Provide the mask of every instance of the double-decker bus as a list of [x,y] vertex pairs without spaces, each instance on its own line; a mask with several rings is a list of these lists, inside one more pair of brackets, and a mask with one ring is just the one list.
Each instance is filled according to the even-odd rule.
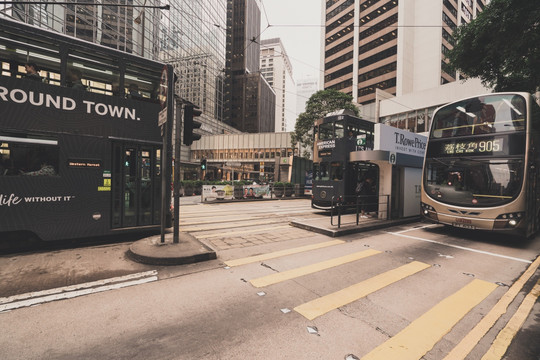
[[[379,179],[379,171],[377,165],[367,161],[351,162],[349,157],[351,152],[369,150],[373,150],[374,142],[374,123],[346,114],[338,114],[328,116],[315,122],[314,129],[313,172],[312,195],[312,207],[323,210],[330,210],[339,203],[356,202],[355,190],[358,183],[368,178]],[[377,199],[377,192],[372,196]]]
[[[170,173],[162,174],[162,136],[157,122],[164,103],[164,83],[171,85],[172,67],[123,52],[10,20],[0,18],[0,175],[0,235],[4,238],[10,234],[31,233],[45,241],[108,235],[131,230],[159,229],[161,222],[162,176],[170,177]],[[170,202],[170,188],[165,200]]]
[[531,95],[526,93],[494,93],[464,99],[441,107],[434,113],[424,162],[421,195],[422,214],[428,221],[469,229],[503,231],[521,236],[529,236],[537,232],[540,222],[540,184],[539,180],[540,162],[540,108]]

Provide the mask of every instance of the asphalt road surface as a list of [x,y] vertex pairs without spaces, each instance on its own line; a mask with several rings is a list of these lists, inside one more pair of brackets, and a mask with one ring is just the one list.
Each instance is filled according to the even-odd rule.
[[124,256],[130,242],[6,255],[0,257],[0,322],[0,359],[363,359],[540,359],[540,307],[538,296],[540,237],[525,241],[497,235],[453,230],[441,226],[415,223],[334,238],[289,226],[290,220],[315,217],[327,225],[329,218],[311,210],[308,199],[204,205],[194,202],[181,208],[181,227],[218,252],[218,260],[184,266],[156,267],[135,263]]

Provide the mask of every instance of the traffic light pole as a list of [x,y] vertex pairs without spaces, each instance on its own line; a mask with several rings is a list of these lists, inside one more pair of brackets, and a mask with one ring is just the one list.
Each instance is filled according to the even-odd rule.
[[179,198],[180,194],[180,175],[181,137],[181,132],[183,113],[183,108],[182,111],[177,106],[177,111],[175,119],[175,152],[174,175],[173,193],[174,203],[174,214],[173,237],[173,243],[179,243],[179,211],[180,203]]
[[167,222],[167,214],[170,214],[170,209],[167,205],[171,203],[167,200],[168,194],[170,199],[170,191],[169,193],[170,185],[167,181],[170,177],[167,175],[170,175],[169,156],[169,129],[173,127],[171,125],[174,112],[173,106],[174,102],[174,73],[171,65],[167,65],[167,104],[166,102],[167,110],[167,121],[162,126],[163,147],[161,157],[161,224],[160,228],[161,234],[161,243],[165,243],[165,230]]

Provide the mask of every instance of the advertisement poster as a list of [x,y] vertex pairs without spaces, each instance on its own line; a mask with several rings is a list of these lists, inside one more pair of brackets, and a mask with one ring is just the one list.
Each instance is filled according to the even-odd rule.
[[203,185],[202,192],[202,201],[206,202],[223,200],[242,199],[246,199],[269,198],[271,194],[269,185],[244,185],[241,187],[242,191],[235,194],[235,187],[239,192],[239,186],[225,185]]

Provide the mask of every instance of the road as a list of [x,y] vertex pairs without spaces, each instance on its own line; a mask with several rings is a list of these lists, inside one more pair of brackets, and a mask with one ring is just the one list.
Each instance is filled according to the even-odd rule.
[[[49,296],[56,300],[1,312],[0,354],[2,359],[367,359],[491,359],[499,358],[512,359],[540,359],[540,325],[540,304],[532,288],[540,279],[537,256],[540,252],[540,238],[522,241],[508,237],[449,230],[441,226],[415,223],[334,238],[288,226],[290,220],[318,217],[322,223],[330,220],[310,209],[308,200],[282,200],[276,201],[203,205],[196,202],[181,207],[181,228],[216,250],[219,259],[185,266],[153,267],[132,262],[124,256],[129,243],[125,243],[1,256],[0,308],[10,303],[5,298],[31,292],[76,285]],[[46,297],[40,292],[17,302]],[[125,279],[130,273],[136,280]],[[73,298],[59,300],[73,293]]]

